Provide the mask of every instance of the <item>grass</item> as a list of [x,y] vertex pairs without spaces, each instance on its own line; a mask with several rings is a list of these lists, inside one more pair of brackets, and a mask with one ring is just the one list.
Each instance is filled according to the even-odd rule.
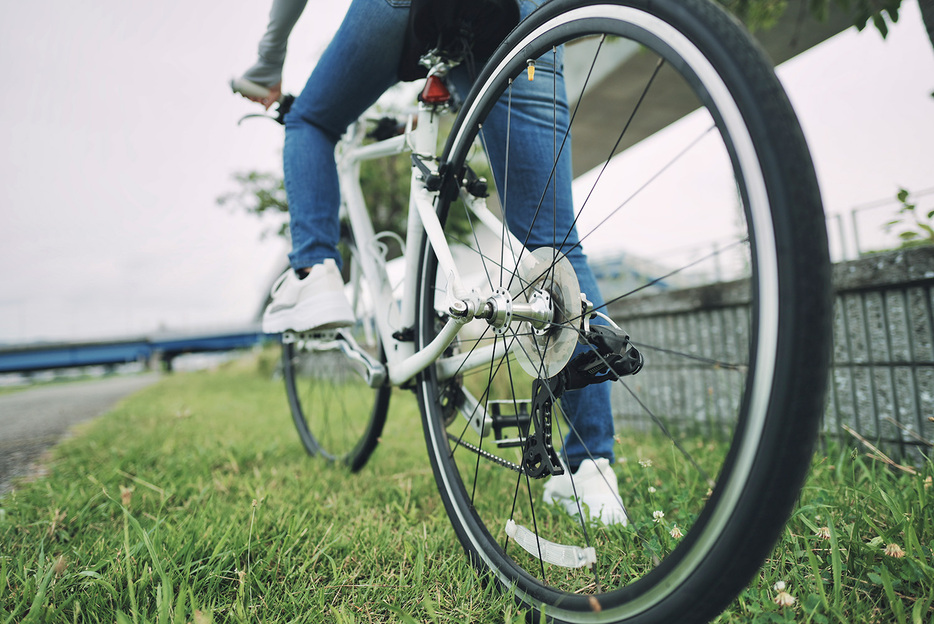
[[[780,541],[754,581],[721,617],[720,622],[846,622],[927,624],[934,620],[934,508],[931,504],[932,463],[913,474],[898,471],[853,449],[832,451],[816,458],[796,509]],[[785,592],[794,599],[793,607],[772,611],[762,606],[779,595],[775,583],[784,582]]]
[[[133,397],[56,449],[47,477],[20,486],[0,501],[0,622],[524,622],[510,597],[484,586],[465,560],[437,495],[425,452],[416,405],[408,392],[395,394],[386,433],[370,464],[356,476],[307,458],[292,427],[281,382],[272,379],[269,355],[231,363],[217,371],[173,375]],[[799,505],[781,540],[752,583],[722,615],[719,622],[866,622],[929,623],[934,617],[934,516],[930,463],[915,475],[896,470],[850,450],[836,450],[816,459]],[[793,605],[775,604],[779,580]]]

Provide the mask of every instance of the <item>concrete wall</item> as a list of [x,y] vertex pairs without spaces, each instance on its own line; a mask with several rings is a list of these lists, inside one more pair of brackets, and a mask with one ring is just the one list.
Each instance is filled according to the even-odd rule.
[[[925,450],[934,438],[934,305],[934,246],[878,254],[835,266],[834,366],[823,430],[829,435],[853,439],[846,426],[895,455]],[[738,403],[744,370],[736,365],[745,360],[744,350],[749,334],[749,291],[747,282],[733,282],[629,299],[610,312],[637,343],[645,345],[646,369],[628,381],[631,392],[618,387],[614,392],[614,407],[618,427],[646,427],[654,417],[675,431],[715,435],[729,428]]]

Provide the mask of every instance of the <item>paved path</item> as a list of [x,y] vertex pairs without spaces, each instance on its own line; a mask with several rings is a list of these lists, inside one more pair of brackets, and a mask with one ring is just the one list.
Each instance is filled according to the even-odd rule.
[[108,378],[99,380],[44,386],[0,396],[0,496],[8,492],[14,477],[28,475],[36,469],[35,463],[39,460],[43,452],[61,440],[71,426],[99,415],[109,410],[121,399],[159,380],[159,373],[150,374]]

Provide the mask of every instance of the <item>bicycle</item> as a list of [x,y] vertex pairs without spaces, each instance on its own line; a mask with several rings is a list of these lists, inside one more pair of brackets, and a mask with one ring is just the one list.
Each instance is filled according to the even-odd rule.
[[[418,113],[401,124],[401,133],[366,138],[373,120],[363,119],[348,132],[338,152],[344,206],[347,288],[359,320],[348,330],[283,334],[283,370],[293,416],[307,451],[359,471],[379,441],[393,387],[410,388],[417,396],[432,468],[448,515],[472,563],[536,616],[563,622],[694,622],[713,618],[743,589],[769,552],[791,511],[812,456],[828,374],[831,303],[827,243],[819,190],[803,134],[771,66],[746,33],[720,9],[702,0],[554,0],[538,9],[509,35],[485,65],[456,117],[438,158],[439,119],[451,102],[438,85],[449,64],[434,58]],[[697,217],[727,232],[744,278],[731,285],[751,300],[747,312],[734,317],[737,334],[724,333],[717,346],[700,334],[690,339],[703,345],[657,343],[646,329],[630,337],[617,324],[633,294],[653,285],[690,281],[699,265],[721,261],[714,254],[660,269],[648,283],[592,304],[559,249],[568,232],[554,232],[554,245],[531,250],[503,224],[510,208],[509,169],[485,181],[483,122],[497,103],[509,110],[512,81],[533,78],[536,64],[558,61],[560,50],[576,46],[587,59],[578,87],[568,87],[570,130],[586,131],[585,116],[602,115],[587,147],[603,154],[574,210],[581,245],[608,244],[636,229],[645,210],[666,210],[663,237],[682,221],[703,237]],[[543,477],[562,472],[556,446],[567,433],[560,409],[569,389],[595,383],[612,384],[616,397],[643,410],[644,422],[618,431],[617,452],[645,454],[639,463],[617,464],[630,526],[601,526],[579,508],[573,516],[541,502]],[[616,170],[632,118],[652,102],[652,87],[677,81],[703,121],[696,135],[680,144],[653,174],[630,170],[628,182]],[[411,151],[412,181],[401,291],[387,276],[384,235],[374,232],[358,180],[360,162]],[[648,70],[634,94],[635,109],[606,116],[607,95],[596,76],[610,74],[603,62],[629,53]],[[679,391],[672,361],[690,361],[708,383],[696,395]],[[702,437],[670,430],[678,404],[694,423],[707,423],[715,411],[721,419]],[[705,183],[689,191],[688,160],[695,151],[701,152]],[[722,180],[731,200],[709,204],[708,181]],[[555,130],[550,159],[570,149],[567,136]],[[680,194],[660,205],[653,189]],[[554,219],[545,206],[537,218]]]

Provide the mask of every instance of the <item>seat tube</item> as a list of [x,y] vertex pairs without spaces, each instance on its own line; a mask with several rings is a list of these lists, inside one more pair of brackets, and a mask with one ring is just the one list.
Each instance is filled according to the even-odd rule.
[[[406,277],[403,289],[402,312],[403,321],[407,327],[413,327],[416,313],[417,282],[419,271],[418,262],[425,234],[425,230],[420,217],[417,202],[430,201],[433,196],[426,190],[421,171],[413,163],[411,170],[411,185],[406,238]],[[416,128],[412,131],[410,140],[413,155],[424,157],[427,162],[431,163],[437,149],[439,113],[430,106],[421,103],[418,111]]]

